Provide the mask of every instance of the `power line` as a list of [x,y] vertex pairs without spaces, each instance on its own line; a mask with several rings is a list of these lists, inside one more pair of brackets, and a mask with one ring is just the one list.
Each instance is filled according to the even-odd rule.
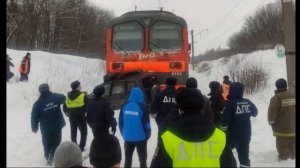
[[225,31],[215,38],[207,43],[203,44],[206,46],[219,38],[224,35],[224,33],[228,32],[230,29],[236,25],[246,17],[249,15],[264,3],[266,0],[264,0],[252,10],[243,17],[236,22],[230,27]]
[[[226,14],[220,19],[218,21],[214,26],[211,26],[212,28],[211,32],[212,31],[213,31],[215,27],[221,23],[224,19],[225,18],[228,16],[229,16],[229,13],[230,15],[232,11],[234,11],[237,6],[242,2],[243,2],[243,0],[239,0],[241,1],[238,1],[238,3],[234,5],[234,7],[230,9],[228,13]],[[246,0],[246,2],[249,2],[251,0]]]

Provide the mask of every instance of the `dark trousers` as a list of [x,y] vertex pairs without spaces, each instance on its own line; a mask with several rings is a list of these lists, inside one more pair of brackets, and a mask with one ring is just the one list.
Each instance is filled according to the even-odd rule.
[[83,151],[86,144],[87,136],[87,124],[84,118],[85,117],[79,117],[73,118],[71,117],[69,118],[71,130],[71,138],[72,142],[76,143],[77,145],[77,129],[78,127],[81,135],[81,137],[79,145],[80,149]]
[[231,145],[231,148],[236,148],[238,154],[238,158],[240,163],[240,167],[250,167],[249,150],[250,139],[242,139],[238,140],[234,145]]
[[59,131],[51,132],[46,132],[42,133],[42,142],[44,149],[44,156],[46,159],[47,160],[52,160],[54,155],[54,153],[56,149],[59,145],[61,141],[62,135],[62,133],[60,129]]
[[20,73],[20,77],[21,75],[20,80],[21,81],[27,81],[28,79],[28,74],[22,73]]
[[125,163],[124,167],[131,167],[132,163],[132,157],[135,147],[137,148],[137,152],[139,157],[140,165],[141,168],[143,167],[147,167],[147,140],[145,140],[143,141],[131,142],[125,141],[124,145],[125,151]]
[[288,158],[293,159],[295,158],[295,137],[276,137],[276,147],[279,155],[278,156],[279,160],[287,160]]

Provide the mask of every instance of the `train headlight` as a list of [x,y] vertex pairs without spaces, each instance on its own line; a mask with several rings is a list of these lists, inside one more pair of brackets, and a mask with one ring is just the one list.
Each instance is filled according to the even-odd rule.
[[181,62],[171,62],[169,65],[170,68],[173,69],[178,69],[182,68],[182,66]]

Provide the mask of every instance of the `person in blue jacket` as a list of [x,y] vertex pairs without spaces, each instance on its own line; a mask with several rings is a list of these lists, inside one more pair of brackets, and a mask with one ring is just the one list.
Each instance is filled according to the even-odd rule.
[[33,105],[31,116],[31,124],[32,132],[37,133],[38,129],[38,125],[40,124],[40,128],[42,136],[42,142],[44,149],[44,156],[46,159],[48,165],[52,165],[54,153],[56,149],[59,145],[61,141],[62,133],[62,128],[66,125],[60,106],[65,102],[65,96],[62,94],[54,93],[50,92],[48,84],[41,84],[39,87],[40,96],[36,102]]
[[228,100],[225,105],[223,112],[221,116],[221,126],[220,126],[222,130],[226,131],[227,139],[230,145],[231,149],[236,148],[238,154],[238,158],[240,163],[240,167],[250,167],[249,150],[249,146],[251,138],[251,123],[250,118],[251,116],[256,117],[258,112],[256,107],[250,100],[243,98],[244,89],[244,85],[239,82],[233,82],[230,86]]
[[119,128],[122,136],[125,142],[124,147],[125,145],[125,163],[124,167],[131,167],[132,161],[132,156],[136,146],[139,159],[140,163],[140,167],[147,167],[146,163],[147,157],[147,141],[151,135],[151,130],[149,116],[144,99],[144,97],[141,89],[137,87],[133,87],[131,91],[128,101],[122,105],[119,116]]

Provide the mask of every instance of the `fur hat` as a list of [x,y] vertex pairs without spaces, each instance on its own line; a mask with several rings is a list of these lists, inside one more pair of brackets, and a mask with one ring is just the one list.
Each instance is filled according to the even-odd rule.
[[70,141],[66,141],[62,143],[56,148],[54,156],[54,167],[69,167],[82,166],[82,155],[81,151],[79,147],[76,143]]
[[187,79],[186,82],[186,87],[189,88],[195,88],[196,90],[197,86],[197,80],[195,78],[191,77]]
[[93,140],[90,147],[90,152],[89,156],[90,162],[93,166],[98,167],[111,167],[121,162],[121,149],[119,141],[115,136],[108,133],[104,133],[96,136]]
[[171,86],[175,86],[177,82],[177,79],[176,78],[168,77],[166,80],[166,85]]
[[74,90],[80,86],[80,82],[77,80],[71,83],[71,88]]
[[41,95],[49,92],[49,85],[45,83],[43,85],[42,83],[39,87],[39,91]]
[[281,78],[279,79],[275,82],[275,87],[276,85],[277,89],[286,89],[287,87],[287,81],[285,79]]
[[204,103],[204,99],[202,93],[197,89],[187,88],[183,88],[178,94],[175,99],[176,99],[177,107],[179,108],[186,113],[195,113],[200,112],[203,107]]
[[93,89],[93,93],[98,96],[100,96],[104,94],[105,90],[104,86],[102,85],[98,85]]

